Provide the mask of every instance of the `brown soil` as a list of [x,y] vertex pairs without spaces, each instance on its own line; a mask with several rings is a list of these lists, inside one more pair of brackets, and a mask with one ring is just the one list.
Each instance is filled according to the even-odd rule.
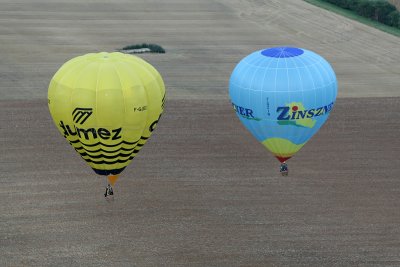
[[115,189],[115,202],[109,203],[103,199],[104,179],[95,175],[58,133],[49,115],[45,101],[0,101],[0,135],[2,142],[0,157],[1,202],[0,211],[0,266],[11,266],[245,266],[367,266],[396,265],[400,260],[399,232],[400,170],[400,98],[395,98],[339,99],[329,121],[321,130],[289,163],[290,173],[288,177],[281,177],[278,172],[279,163],[246,131],[234,114],[227,100],[167,100],[165,114],[151,139],[122,175]]

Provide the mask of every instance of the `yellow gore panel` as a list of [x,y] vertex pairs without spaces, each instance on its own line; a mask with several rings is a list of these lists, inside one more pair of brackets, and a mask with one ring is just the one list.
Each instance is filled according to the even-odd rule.
[[48,103],[50,112],[59,131],[82,157],[98,174],[107,175],[119,174],[131,161],[148,139],[155,127],[163,111],[165,96],[165,88],[160,74],[149,64],[138,57],[120,53],[103,53],[92,53],[77,57],[65,63],[57,72],[51,80],[48,91]]
[[289,158],[291,157],[302,148],[305,144],[306,143],[300,144],[295,144],[290,141],[290,140],[282,138],[268,138],[262,142],[263,145],[277,157],[285,158]]

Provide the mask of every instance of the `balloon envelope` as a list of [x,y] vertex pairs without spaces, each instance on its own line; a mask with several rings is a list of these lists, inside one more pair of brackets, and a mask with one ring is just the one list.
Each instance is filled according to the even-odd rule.
[[323,58],[314,52],[304,49],[292,47],[276,47],[254,52],[240,61],[233,71],[230,79],[229,92],[233,107],[237,115],[246,128],[269,150],[282,162],[293,156],[319,129],[323,125],[334,105],[337,93],[337,82],[335,74],[329,63]]
[[135,56],[119,53],[107,53],[103,52],[88,54],[71,59],[60,68],[51,80],[48,91],[48,106],[53,119],[59,131],[95,172],[101,175],[117,175],[129,164],[149,138],[157,123],[163,110],[165,95],[165,89],[163,81],[160,75],[150,64]]

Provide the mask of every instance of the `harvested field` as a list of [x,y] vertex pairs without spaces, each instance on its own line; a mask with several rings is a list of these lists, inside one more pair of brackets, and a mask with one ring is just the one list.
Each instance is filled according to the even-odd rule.
[[292,45],[314,50],[331,62],[337,73],[340,87],[339,97],[390,96],[400,96],[400,43],[398,38],[298,0],[275,0],[267,1],[245,0],[177,0],[144,2],[136,1],[91,2],[73,1],[43,1],[36,3],[28,0],[15,2],[0,0],[1,8],[0,34],[2,43],[0,50],[2,57],[0,86],[3,99],[45,99],[49,80],[58,68],[68,59],[88,52],[112,51],[133,43],[149,42],[161,45],[168,53],[161,55],[142,55],[158,69],[165,79],[169,98],[226,98],[228,81],[231,71],[239,60],[254,50],[279,45]]
[[[0,266],[390,266],[398,266],[400,262],[400,213],[398,207],[400,199],[400,142],[398,137],[400,130],[400,43],[398,38],[297,0],[242,0],[60,1],[0,0],[0,86],[1,90],[0,107],[0,174],[2,202],[0,209]],[[164,77],[167,89],[166,110],[152,138],[122,175],[115,189],[116,199],[111,204],[103,200],[104,180],[95,175],[55,129],[47,108],[47,86],[53,74],[68,59],[88,52],[112,51],[130,44],[143,42],[158,43],[166,49],[166,54],[146,54],[140,55],[154,65]],[[331,62],[337,73],[339,84],[339,99],[326,125],[289,163],[290,175],[282,178],[278,173],[278,163],[240,124],[230,106],[227,90],[230,73],[237,62],[252,51],[276,45],[292,45],[314,50]]]
[[233,113],[227,100],[172,100],[167,104],[165,115],[153,137],[125,171],[115,189],[116,200],[108,204],[103,197],[104,180],[95,175],[55,130],[48,113],[45,101],[2,101],[0,105],[1,123],[8,122],[9,126],[0,132],[7,141],[3,144],[0,162],[2,166],[2,185],[0,261],[0,266],[133,266],[334,266],[396,266],[400,261],[399,233],[400,213],[398,206],[400,195],[399,124],[392,123],[400,120],[400,100],[396,98],[339,99],[328,123],[289,163],[290,175],[284,178],[278,174],[279,163],[245,131]]

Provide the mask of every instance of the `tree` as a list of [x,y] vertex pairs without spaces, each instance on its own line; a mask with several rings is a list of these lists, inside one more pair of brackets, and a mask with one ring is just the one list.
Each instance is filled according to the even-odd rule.
[[387,24],[394,27],[400,28],[400,12],[396,10],[394,11],[392,11],[387,17]]

